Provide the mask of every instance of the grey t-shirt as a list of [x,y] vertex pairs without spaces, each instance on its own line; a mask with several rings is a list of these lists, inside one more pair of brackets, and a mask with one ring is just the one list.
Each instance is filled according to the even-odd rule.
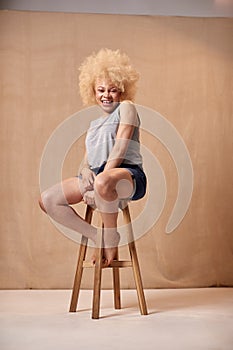
[[[99,167],[106,162],[113,147],[115,143],[115,140],[119,124],[120,124],[120,103],[111,114],[101,117],[91,122],[89,130],[87,132],[86,141],[85,141],[87,153],[87,159],[91,169],[94,169]],[[137,125],[135,126],[133,134],[128,146],[124,159],[122,162],[128,164],[136,164],[142,167],[142,157],[140,153],[139,130],[140,120],[137,115]]]

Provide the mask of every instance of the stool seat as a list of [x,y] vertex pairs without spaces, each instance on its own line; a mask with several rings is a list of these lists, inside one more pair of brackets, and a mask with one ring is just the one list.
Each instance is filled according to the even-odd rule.
[[[70,307],[70,312],[76,312],[81,283],[82,276],[84,268],[94,268],[94,274],[93,296],[92,311],[92,319],[99,319],[100,306],[101,282],[102,268],[103,270],[102,263],[103,249],[101,244],[103,240],[103,225],[101,222],[97,235],[97,244],[95,265],[93,262],[85,260],[88,240],[85,236],[82,236],[81,242],[79,250],[76,270],[72,292]],[[130,256],[130,260],[119,260],[118,249],[116,257],[109,266],[103,268],[112,268],[113,272],[114,305],[116,309],[121,309],[120,286],[119,268],[132,267],[136,287],[140,311],[142,315],[148,315],[140,270],[134,239],[130,214],[128,204],[125,207],[121,209],[123,214],[124,222],[126,224],[128,245]],[[88,205],[86,209],[85,220],[86,222],[91,223],[94,209]]]

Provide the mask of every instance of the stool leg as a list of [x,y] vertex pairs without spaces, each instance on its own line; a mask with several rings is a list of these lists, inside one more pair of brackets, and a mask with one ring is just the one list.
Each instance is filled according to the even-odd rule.
[[[76,271],[74,281],[71,299],[70,307],[69,312],[76,312],[78,300],[80,289],[82,276],[83,270],[83,261],[85,260],[87,247],[88,239],[84,236],[82,236],[81,245],[80,245],[78,258]],[[91,207],[87,206],[85,217],[85,221],[86,221],[90,224],[91,222],[93,211]]]
[[132,225],[128,206],[126,206],[123,210],[123,215],[126,226],[127,224],[128,244],[131,258],[134,276],[137,292],[139,305],[141,314],[143,315],[147,315],[148,313],[144,294],[142,281],[139,264],[137,254],[136,248],[134,240]]
[[[115,309],[121,309],[120,289],[120,281],[119,268],[117,267],[113,267],[113,278],[114,296],[114,303]],[[117,248],[116,260],[118,260],[119,256],[118,254],[118,250]]]
[[92,319],[98,319],[99,317],[100,303],[101,280],[102,270],[103,244],[103,225],[100,225],[102,226],[98,228],[97,236],[97,240],[96,257],[94,271],[94,285],[93,296],[92,315]]

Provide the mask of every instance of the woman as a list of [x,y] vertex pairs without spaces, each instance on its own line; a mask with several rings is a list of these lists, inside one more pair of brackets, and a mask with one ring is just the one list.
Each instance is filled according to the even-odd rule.
[[101,116],[92,122],[86,136],[86,154],[78,176],[66,180],[43,192],[39,202],[42,209],[57,222],[90,238],[95,244],[96,240],[97,229],[84,221],[74,210],[70,205],[83,201],[87,204],[96,206],[101,214],[104,227],[104,244],[103,257],[104,265],[108,266],[115,257],[120,238],[117,228],[117,220],[119,203],[119,199],[135,200],[143,197],[146,190],[146,177],[143,171],[139,140],[139,118],[135,107],[132,102],[136,89],[136,83],[138,79],[138,73],[130,64],[129,58],[118,50],[102,49],[97,54],[93,54],[84,61],[80,68],[79,84],[81,97],[85,105],[97,104],[101,110]]

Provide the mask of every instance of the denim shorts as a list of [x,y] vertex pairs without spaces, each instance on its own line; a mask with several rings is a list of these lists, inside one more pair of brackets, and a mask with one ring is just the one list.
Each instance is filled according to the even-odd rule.
[[[134,190],[133,194],[129,199],[133,201],[134,200],[138,200],[145,196],[147,184],[147,179],[145,174],[143,170],[139,165],[122,163],[117,167],[120,168],[124,168],[128,170],[131,174],[134,182]],[[98,168],[92,169],[95,173],[97,175],[103,171],[105,166],[105,162],[103,165]]]

